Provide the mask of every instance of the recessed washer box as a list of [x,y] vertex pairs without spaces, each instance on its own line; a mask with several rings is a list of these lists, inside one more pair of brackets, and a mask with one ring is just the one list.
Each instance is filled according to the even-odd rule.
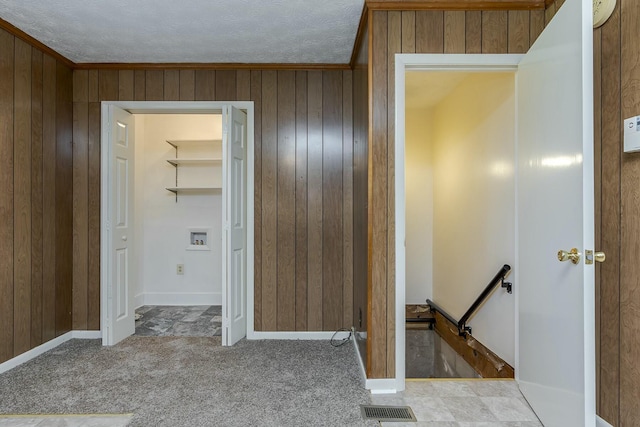
[[210,242],[211,228],[199,227],[190,227],[188,230],[188,243],[187,250],[196,251],[210,251],[211,249],[209,245]]

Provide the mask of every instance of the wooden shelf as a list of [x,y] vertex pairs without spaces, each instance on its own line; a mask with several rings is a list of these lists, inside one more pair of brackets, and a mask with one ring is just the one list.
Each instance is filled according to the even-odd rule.
[[166,142],[176,148],[180,146],[189,145],[204,145],[221,144],[223,140],[219,139],[210,139],[206,140],[166,140]]
[[200,163],[207,164],[221,164],[223,159],[217,158],[178,158],[176,159],[166,159],[166,161],[174,166],[181,164],[196,164]]
[[212,192],[216,190],[221,190],[222,188],[221,186],[215,187],[211,186],[213,187],[166,187],[166,190],[170,191],[177,194],[177,193],[182,192]]
[[[175,194],[176,202],[178,201],[178,193],[192,193],[213,193],[221,191],[221,186],[179,186],[179,175],[178,171],[181,167],[188,168],[195,165],[210,165],[212,171],[219,170],[223,160],[219,157],[198,157],[192,153],[187,155],[191,157],[180,157],[178,148],[191,145],[198,147],[195,152],[202,151],[198,146],[206,146],[219,145],[221,149],[222,140],[210,139],[204,139],[200,140],[164,140],[175,149],[175,158],[165,160],[175,168],[175,187],[166,187],[167,190]],[[221,156],[215,153],[208,153],[208,156]]]

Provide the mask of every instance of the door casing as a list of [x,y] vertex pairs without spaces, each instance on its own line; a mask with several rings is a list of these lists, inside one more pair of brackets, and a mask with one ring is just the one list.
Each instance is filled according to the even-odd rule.
[[102,101],[101,106],[101,207],[100,231],[102,237],[100,245],[100,328],[103,345],[113,345],[109,342],[107,330],[110,326],[108,316],[108,276],[106,259],[109,255],[107,220],[109,216],[108,207],[112,205],[110,184],[107,173],[108,157],[110,153],[110,148],[107,142],[109,137],[109,130],[107,125],[109,116],[109,106],[112,105],[134,114],[221,114],[223,107],[230,105],[247,113],[247,186],[246,194],[247,220],[247,261],[246,265],[247,291],[247,337],[253,336],[254,332],[254,183],[254,103],[250,101],[228,101],[224,102],[198,101]]

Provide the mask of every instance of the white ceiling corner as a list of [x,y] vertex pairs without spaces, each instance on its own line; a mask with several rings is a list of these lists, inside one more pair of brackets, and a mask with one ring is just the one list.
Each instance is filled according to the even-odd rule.
[[333,0],[321,2],[317,0],[124,0],[0,0],[0,17],[76,63],[313,63],[344,64],[349,62],[351,55],[364,0]]

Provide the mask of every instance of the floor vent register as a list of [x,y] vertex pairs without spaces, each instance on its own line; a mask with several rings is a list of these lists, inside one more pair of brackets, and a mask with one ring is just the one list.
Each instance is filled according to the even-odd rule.
[[394,406],[372,405],[360,405],[362,415],[363,419],[390,422],[413,422],[417,421],[413,412],[409,406]]

